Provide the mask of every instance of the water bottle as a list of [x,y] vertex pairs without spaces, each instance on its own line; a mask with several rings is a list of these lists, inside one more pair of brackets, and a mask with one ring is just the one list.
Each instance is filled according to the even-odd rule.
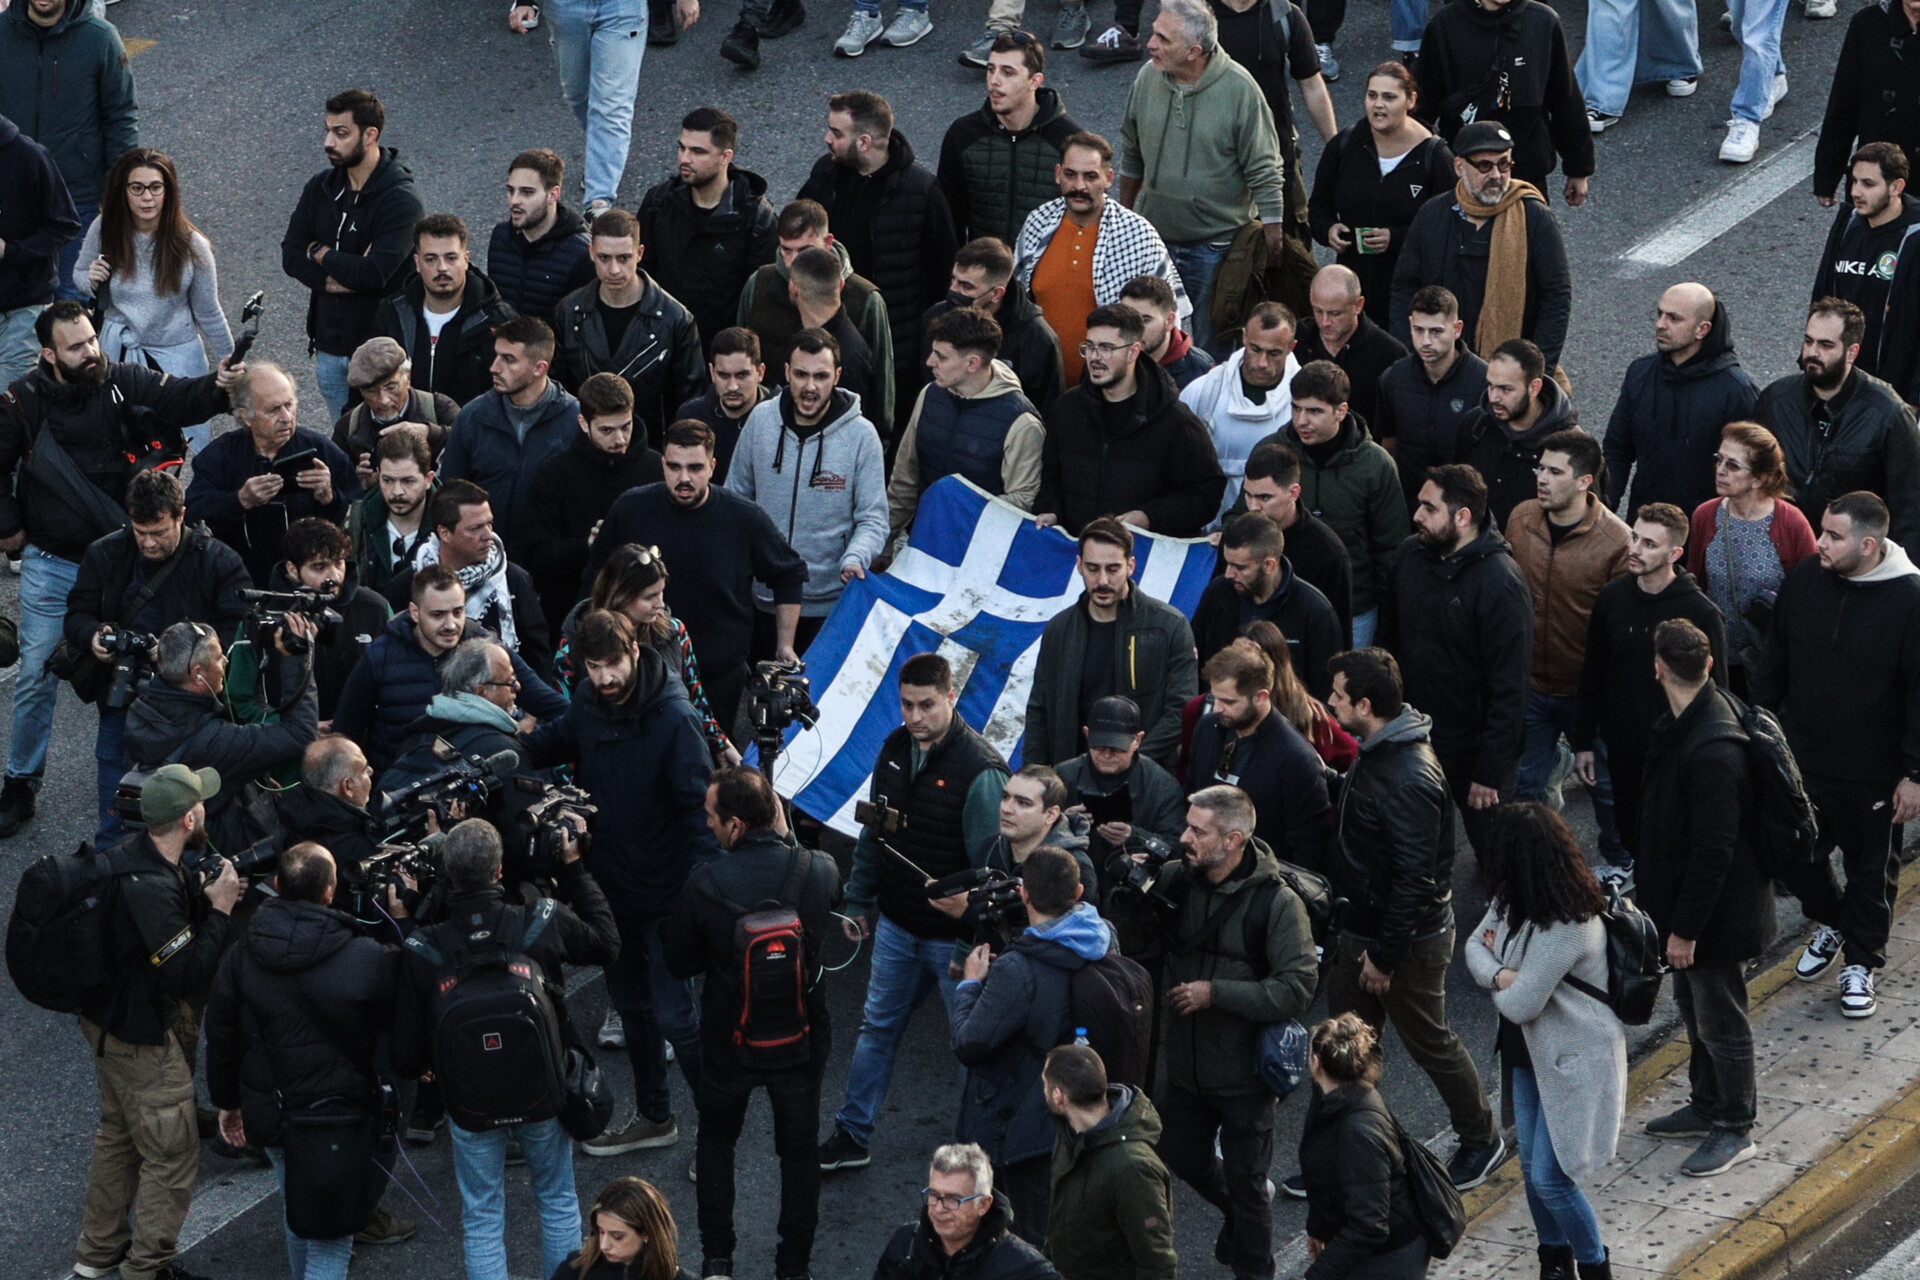
[[1074,1045],[1081,1047],[1091,1047],[1090,1042],[1087,1036],[1087,1029],[1084,1027],[1076,1027],[1075,1032]]

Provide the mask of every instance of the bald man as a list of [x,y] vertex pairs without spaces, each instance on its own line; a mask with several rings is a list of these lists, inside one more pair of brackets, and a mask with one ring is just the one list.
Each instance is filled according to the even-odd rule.
[[1313,316],[1300,322],[1296,338],[1296,355],[1301,365],[1327,359],[1346,371],[1352,387],[1349,413],[1357,413],[1371,428],[1376,420],[1379,378],[1389,366],[1408,355],[1407,348],[1365,314],[1361,281],[1356,273],[1344,266],[1336,264],[1321,268],[1311,282],[1309,299]]
[[1759,392],[1735,353],[1726,309],[1704,285],[1688,282],[1671,286],[1660,296],[1654,322],[1655,352],[1635,360],[1628,369],[1603,441],[1607,470],[1606,505],[1617,509],[1625,496],[1627,516],[1650,502],[1672,503],[1688,513],[1715,496],[1714,458],[1725,423],[1750,418]]

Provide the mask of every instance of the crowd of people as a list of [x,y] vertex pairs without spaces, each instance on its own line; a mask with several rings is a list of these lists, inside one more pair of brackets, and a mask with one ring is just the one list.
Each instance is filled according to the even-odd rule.
[[[0,21],[0,542],[19,572],[18,642],[0,840],[35,825],[60,685],[97,707],[94,837],[109,980],[70,999],[100,1082],[101,1111],[74,1275],[193,1280],[175,1254],[205,1139],[279,1170],[293,1280],[343,1278],[354,1247],[404,1242],[415,1224],[381,1205],[396,1136],[452,1146],[469,1280],[506,1278],[505,1166],[528,1166],[545,1270],[557,1280],[689,1275],[664,1196],[641,1178],[614,1179],[582,1216],[573,1161],[675,1145],[674,1071],[693,1101],[701,1280],[735,1275],[735,1152],[753,1092],[767,1090],[780,1175],[776,1280],[809,1276],[822,1177],[870,1164],[906,1026],[936,993],[963,1076],[952,1140],[931,1153],[920,1215],[883,1244],[876,1277],[1173,1277],[1173,1177],[1220,1215],[1213,1261],[1240,1280],[1274,1276],[1273,1196],[1305,1198],[1311,1279],[1421,1277],[1441,1241],[1426,1189],[1476,1187],[1507,1156],[1507,1129],[1447,1009],[1455,952],[1498,1011],[1497,1055],[1546,1280],[1609,1277],[1608,1246],[1579,1182],[1611,1160],[1625,1112],[1625,1038],[1609,990],[1607,916],[1632,897],[1657,926],[1692,1049],[1690,1100],[1647,1132],[1697,1142],[1682,1172],[1710,1178],[1757,1152],[1745,965],[1773,945],[1776,886],[1813,921],[1797,976],[1836,975],[1840,1013],[1873,1016],[1905,825],[1920,809],[1920,433],[1920,202],[1905,193],[1920,132],[1920,81],[1901,72],[1920,2],[1881,0],[1854,15],[1820,135],[1815,196],[1840,207],[1813,271],[1798,371],[1761,388],[1740,367],[1726,305],[1699,282],[1668,286],[1599,436],[1585,429],[1563,364],[1575,291],[1548,177],[1579,207],[1634,83],[1696,92],[1696,19],[1662,0],[1594,6],[1577,65],[1553,9],[1531,0],[1393,3],[1393,59],[1368,72],[1364,119],[1339,130],[1328,93],[1342,1],[1163,0],[1148,29],[1136,3],[1095,39],[1085,4],[1064,3],[1049,41],[1000,0],[961,60],[986,70],[986,104],[954,121],[929,169],[872,91],[828,99],[824,154],[789,203],[734,161],[741,126],[714,105],[683,117],[676,175],[616,208],[643,51],[699,16],[695,0],[514,6],[515,33],[550,24],[563,93],[587,135],[581,207],[553,149],[506,159],[507,209],[476,266],[470,230],[385,145],[386,108],[364,88],[325,101],[325,164],[293,201],[280,258],[310,296],[305,325],[328,426],[303,427],[298,381],[231,328],[174,160],[140,143],[133,76],[116,30],[89,0],[15,0]],[[845,588],[900,554],[928,486],[956,475],[1074,539],[1083,593],[1038,640],[1017,768],[957,711],[966,672],[927,652],[897,667],[899,725],[877,755],[858,842],[837,859],[744,759]],[[1733,7],[1744,62],[1722,160],[1745,162],[1786,83],[1777,52],[1785,5]],[[1458,1145],[1434,1178],[1375,1088],[1386,1025],[1444,1100]],[[1142,65],[1111,140],[1077,122],[1045,77],[1049,47]],[[1819,819],[1817,856],[1780,861],[1760,824],[1780,777],[1749,765],[1770,727],[1784,734]],[[844,1094],[822,1139],[829,957],[863,947],[870,970]],[[1135,581],[1140,532],[1214,542],[1218,571],[1189,616]],[[837,54],[924,38],[929,6],[858,2]],[[748,0],[722,54],[745,67],[806,17],[798,0]],[[610,1007],[597,1031],[569,1017],[564,967],[599,966]],[[1277,1099],[1309,1081],[1297,1168],[1273,1167]],[[1455,918],[1456,826],[1490,906],[1469,932]],[[1590,858],[1559,813],[1573,785],[1589,793],[1599,837]],[[1327,145],[1307,180],[1292,93]],[[626,1051],[631,1096],[594,1063],[592,1049]]]

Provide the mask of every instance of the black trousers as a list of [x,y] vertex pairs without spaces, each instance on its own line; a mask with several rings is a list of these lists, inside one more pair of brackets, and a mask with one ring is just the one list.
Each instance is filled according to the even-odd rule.
[[1051,1154],[994,1167],[994,1191],[996,1198],[1004,1196],[1013,1212],[1012,1232],[1044,1252],[1048,1231],[1051,1185]]
[[1743,963],[1737,961],[1696,966],[1674,972],[1674,994],[1692,1045],[1689,1066],[1692,1110],[1715,1127],[1744,1135],[1751,1130],[1756,1118],[1756,1063],[1748,1007],[1748,992]]
[[[1477,753],[1471,750],[1464,752],[1436,752],[1460,816],[1462,827],[1476,856],[1484,846],[1491,820],[1492,809],[1473,809],[1469,803],[1470,788],[1474,781],[1473,770]],[[1502,801],[1515,799],[1516,778],[1509,778],[1499,791]]]
[[[1900,870],[1892,822],[1892,784],[1841,782],[1807,776],[1804,784],[1819,813],[1821,858],[1812,865],[1799,869],[1787,884],[1809,918],[1840,931],[1845,940],[1844,962],[1873,969],[1883,967]],[[1828,856],[1836,846],[1840,850],[1847,879],[1842,890]]]
[[[1165,1126],[1158,1151],[1167,1168],[1226,1216],[1222,1234],[1227,1260],[1236,1280],[1272,1280],[1275,1274],[1270,1193],[1267,1180],[1272,1159],[1275,1098],[1264,1092],[1232,1097],[1205,1096],[1168,1084],[1157,1103]],[[1222,1154],[1213,1154],[1216,1134]]]
[[1617,745],[1610,738],[1606,743],[1608,768],[1611,776],[1615,827],[1622,845],[1633,858],[1638,858],[1645,789],[1644,784],[1645,756],[1642,742]]
[[775,1150],[780,1169],[781,1183],[774,1276],[789,1277],[807,1276],[817,1225],[821,1176],[817,1151],[823,1058],[815,1065],[776,1075],[727,1075],[708,1069],[702,1076],[698,1098],[699,1126],[696,1150],[698,1220],[705,1257],[732,1259],[737,1243],[734,1226],[736,1148],[753,1091],[764,1087],[771,1107]]

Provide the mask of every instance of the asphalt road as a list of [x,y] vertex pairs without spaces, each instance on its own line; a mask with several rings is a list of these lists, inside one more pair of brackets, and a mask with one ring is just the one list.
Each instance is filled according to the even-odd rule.
[[[228,0],[128,0],[109,11],[136,52],[143,140],[176,156],[191,214],[216,245],[230,315],[253,288],[266,290],[269,311],[257,354],[284,362],[300,376],[305,426],[325,428],[301,333],[306,297],[279,272],[278,241],[302,183],[320,166],[321,101],[355,83],[376,89],[389,107],[388,138],[416,173],[429,209],[464,215],[480,244],[501,215],[505,161],[524,146],[552,145],[579,171],[581,134],[561,102],[543,34],[517,38],[504,29],[504,4],[417,0],[331,0],[265,5]],[[1561,211],[1573,254],[1577,307],[1564,361],[1590,425],[1601,429],[1625,364],[1650,347],[1650,312],[1665,283],[1698,278],[1722,293],[1747,368],[1761,381],[1791,371],[1813,261],[1829,218],[1808,192],[1809,142],[1845,23],[1787,19],[1785,48],[1794,90],[1763,130],[1761,162],[1740,171],[1715,160],[1739,56],[1703,8],[1707,67],[1697,96],[1670,101],[1654,86],[1636,95],[1626,120],[1599,140],[1599,172],[1585,208]],[[716,55],[734,14],[715,5],[677,48],[648,51],[623,205],[670,171],[679,116],[704,101],[726,106],[742,123],[739,163],[766,176],[776,203],[796,190],[818,152],[828,94],[871,87],[894,101],[901,129],[930,162],[948,122],[981,102],[980,78],[953,60],[984,18],[984,0],[940,1],[935,34],[911,50],[877,49],[851,65],[828,56],[846,15],[817,4],[809,26],[766,48],[762,70],[744,75]],[[33,1280],[67,1274],[96,1104],[86,1050],[70,1022],[30,1007],[0,983],[0,1077],[9,1082],[0,1136],[0,1229],[7,1275]],[[893,1226],[913,1215],[927,1151],[948,1135],[959,1080],[938,1015],[923,1011],[909,1032],[868,1170],[828,1178],[814,1270],[824,1280],[867,1274]],[[285,1274],[270,1175],[206,1155],[184,1261],[216,1278]],[[92,713],[63,694],[39,818],[0,850],[0,884],[11,885],[33,856],[69,848],[92,829]],[[412,1156],[425,1180],[421,1234],[405,1247],[361,1251],[355,1275],[433,1280],[460,1276],[457,1197],[444,1141]],[[769,1276],[777,1186],[764,1104],[757,1104],[741,1149],[739,1276]],[[674,1085],[683,1139],[674,1150],[577,1163],[583,1197],[613,1175],[635,1173],[660,1181],[681,1221],[690,1267],[700,1261],[687,1166],[695,1117],[681,1084]],[[1132,70],[1098,68],[1058,54],[1052,81],[1083,125],[1114,136]],[[1356,117],[1365,67],[1388,55],[1385,4],[1355,4],[1338,46],[1349,73],[1332,90],[1343,123]],[[1432,1086],[1390,1046],[1385,1090],[1411,1132],[1438,1135],[1447,1125]],[[831,981],[837,1047],[828,1074],[823,1120],[837,1108],[864,987],[864,959]],[[1183,1187],[1175,1201],[1179,1246],[1194,1275],[1204,1273],[1218,1219]],[[1493,1069],[1491,1006],[1455,971],[1453,1017],[1485,1070]],[[524,1175],[514,1174],[508,1245],[515,1275],[531,1275],[539,1265]],[[1302,1106],[1282,1106],[1275,1171],[1289,1170]],[[1484,908],[1463,857],[1456,912],[1469,928]],[[1274,1208],[1278,1244],[1298,1236],[1303,1211],[1285,1200]],[[577,996],[579,1021],[596,1025],[604,997],[596,980]],[[1585,5],[1562,9],[1577,53]],[[1049,30],[1054,7],[1036,2],[1031,23]],[[0,572],[0,604],[12,609],[13,579]],[[1727,230],[1689,251],[1717,215]],[[1589,837],[1585,800],[1569,806]],[[630,1098],[624,1066],[614,1063],[615,1084]],[[1784,930],[1799,923],[1790,903],[1781,908]],[[1310,173],[1319,142],[1303,142]]]
[[1878,1202],[1862,1211],[1853,1222],[1821,1246],[1811,1258],[1793,1268],[1794,1280],[1904,1280],[1920,1272],[1920,1177],[1904,1183]]

